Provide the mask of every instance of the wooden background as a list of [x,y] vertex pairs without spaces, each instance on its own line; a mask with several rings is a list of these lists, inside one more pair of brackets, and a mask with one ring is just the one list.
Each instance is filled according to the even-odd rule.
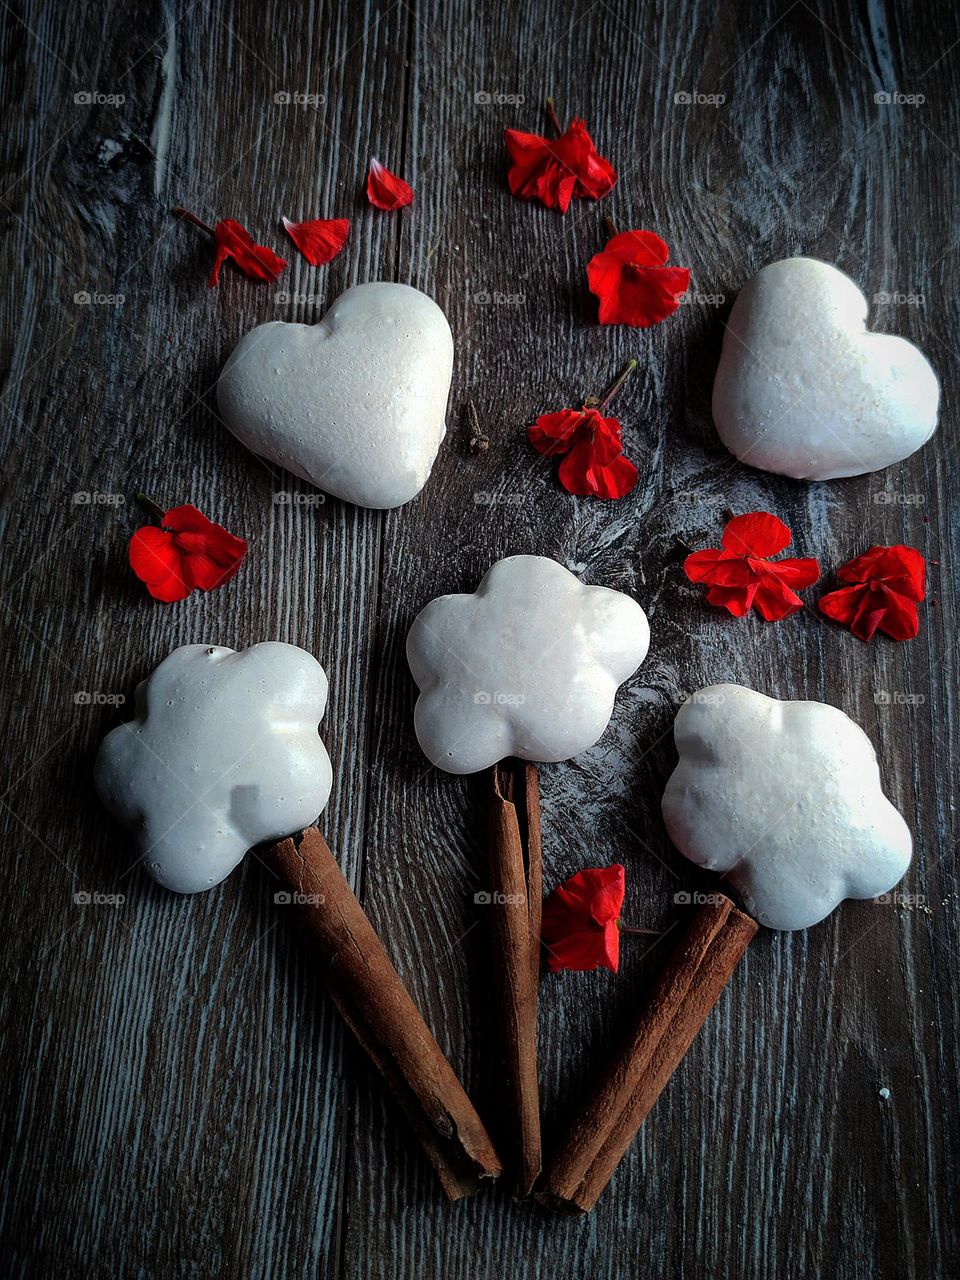
[[[5,1172],[2,1188],[4,1271],[30,1277],[442,1277],[907,1277],[945,1274],[958,1255],[956,692],[958,245],[960,30],[953,5],[805,4],[476,3],[88,3],[4,1],[3,357],[4,698]],[[483,879],[481,782],[430,771],[415,742],[403,639],[416,610],[441,591],[471,590],[495,558],[536,551],[640,600],[652,621],[652,655],[620,694],[613,722],[596,748],[542,772],[547,885],[587,864],[626,863],[630,920],[664,928],[680,916],[672,896],[698,882],[664,837],[658,799],[673,762],[671,717],[687,692],[718,679],[835,703],[857,718],[877,746],[888,791],[916,831],[916,857],[897,905],[848,904],[811,932],[760,937],[592,1216],[569,1220],[513,1204],[496,1190],[452,1209],[366,1061],[345,1041],[308,955],[272,898],[275,884],[255,857],[214,892],[185,899],[164,892],[131,866],[131,844],[90,795],[91,764],[101,736],[128,711],[111,705],[179,643],[289,640],[320,656],[332,679],[323,732],[339,779],[323,825],[397,965],[494,1128],[497,1068],[490,1055],[488,925],[472,898]],[[218,421],[213,389],[222,361],[243,332],[268,319],[314,321],[348,284],[392,278],[424,288],[448,313],[458,345],[447,438],[425,493],[395,513],[277,501],[310,489],[247,455]],[[870,308],[874,326],[920,342],[945,384],[941,432],[919,455],[878,475],[808,486],[738,466],[713,434],[708,401],[728,307],[744,279],[767,262],[798,252],[837,263],[873,295],[902,295]],[[871,543],[910,542],[931,558],[931,589],[916,642],[862,644],[808,610],[780,626],[720,617],[681,576],[674,539],[716,546],[724,508],[775,510],[793,526],[795,550],[835,567]],[[638,1002],[662,953],[632,941],[620,972],[545,979],[540,1026],[545,1127],[549,1139]],[[169,607],[150,601],[125,565],[138,488],[172,504],[190,500],[253,542],[248,562],[228,588]],[[596,389],[632,354],[641,366],[617,406],[641,483],[617,505],[570,498],[524,440],[524,423]],[[605,213],[621,226],[654,228],[693,274],[692,302],[653,332],[598,327],[583,268],[602,242]],[[550,92],[564,117],[581,113],[621,178],[606,202],[577,202],[566,218],[508,196],[501,133],[505,125],[539,129]],[[181,203],[208,220],[232,215],[291,260],[278,286],[257,286],[227,267],[219,289],[207,290],[210,244],[168,213]],[[348,249],[324,270],[305,265],[278,227],[282,215],[351,217]],[[361,185],[372,153],[416,187],[413,208],[388,216],[367,207]],[[469,456],[463,407],[474,399],[493,445],[486,457]],[[725,96],[721,105],[675,103],[679,92]],[[878,104],[874,94],[898,92],[923,102]],[[122,903],[76,902],[82,894],[122,895]]]

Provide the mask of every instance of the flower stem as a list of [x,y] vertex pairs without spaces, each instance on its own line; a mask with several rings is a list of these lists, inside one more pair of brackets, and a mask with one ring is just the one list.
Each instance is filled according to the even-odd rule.
[[215,234],[213,228],[204,222],[195,215],[182,207],[176,207],[171,210],[172,214],[189,222],[201,229],[211,236]]
[[629,935],[660,936],[663,931],[658,929],[635,927],[625,925],[618,921],[619,933]]
[[548,121],[551,126],[555,131],[558,137],[562,135],[564,131],[556,111],[555,104],[552,97],[546,98],[546,113]]
[[602,413],[625,384],[637,366],[638,361],[632,357],[620,373],[604,392],[602,396],[596,403],[597,410]]
[[604,220],[604,224],[608,234],[612,238],[619,234],[618,229],[612,217],[608,215]]
[[144,493],[138,492],[135,496],[136,501],[146,510],[162,523],[165,517],[166,513],[165,509],[161,505]]

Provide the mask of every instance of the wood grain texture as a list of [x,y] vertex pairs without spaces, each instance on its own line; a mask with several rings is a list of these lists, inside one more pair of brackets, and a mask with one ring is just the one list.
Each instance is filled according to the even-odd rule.
[[[3,522],[4,903],[4,1174],[0,1193],[5,1271],[18,1276],[333,1276],[351,1280],[520,1276],[894,1278],[946,1274],[960,1254],[956,829],[958,458],[960,30],[953,7],[781,0],[751,6],[547,0],[512,6],[454,0],[94,4],[15,0],[2,6]],[[344,1037],[308,958],[272,900],[276,882],[255,857],[212,894],[174,899],[131,869],[128,843],[91,798],[90,771],[98,740],[126,711],[90,695],[124,695],[178,643],[289,640],[317,653],[332,677],[324,735],[339,778],[323,829],[438,1040],[494,1128],[488,924],[473,895],[483,886],[485,809],[482,783],[429,770],[414,739],[403,639],[416,610],[441,591],[472,589],[493,559],[535,551],[638,598],[651,618],[652,650],[595,749],[541,772],[546,885],[590,862],[625,862],[631,919],[668,930],[683,914],[672,898],[701,884],[668,845],[658,801],[673,760],[669,725],[685,693],[717,679],[837,703],[862,724],[877,747],[888,791],[917,834],[906,905],[849,904],[809,933],[761,934],[592,1215],[571,1222],[487,1193],[452,1210],[375,1076]],[[315,320],[346,285],[379,277],[413,283],[435,297],[452,320],[457,352],[447,440],[422,497],[391,514],[277,499],[311,490],[246,454],[219,423],[212,385],[239,335],[265,319]],[[710,425],[709,396],[728,308],[743,280],[765,263],[798,251],[838,263],[869,295],[922,295],[922,303],[872,305],[872,324],[921,343],[945,384],[941,433],[917,456],[876,476],[808,486],[748,470],[727,456]],[[681,577],[674,539],[715,544],[723,508],[777,510],[793,527],[796,550],[834,567],[871,542],[911,542],[931,559],[931,596],[915,643],[862,645],[808,611],[780,627],[720,618]],[[660,963],[662,948],[630,947],[620,972],[543,981],[539,1049],[545,1140],[557,1133]],[[124,566],[136,489],[197,504],[254,541],[253,555],[229,588],[165,608],[147,600]],[[642,479],[618,505],[571,499],[523,439],[526,421],[598,388],[632,354],[641,364],[617,408]],[[544,95],[581,116],[622,176],[604,204],[576,203],[565,218],[508,196],[500,131],[539,127]],[[693,274],[692,301],[655,331],[600,329],[583,277],[608,213],[622,226],[654,227]],[[284,253],[280,216],[351,216],[348,250],[319,271],[295,255],[275,290],[225,271],[218,290],[205,288],[210,246],[167,214],[173,204],[239,220]],[[388,217],[366,208],[361,183],[371,153],[406,175],[418,193],[412,209]],[[473,399],[493,446],[471,457],[462,412]],[[720,106],[677,104],[678,92],[725,95]],[[877,104],[876,93],[923,94],[919,106]],[[75,894],[124,895],[117,905],[76,903]],[[276,94],[323,96],[316,107],[276,101]]]

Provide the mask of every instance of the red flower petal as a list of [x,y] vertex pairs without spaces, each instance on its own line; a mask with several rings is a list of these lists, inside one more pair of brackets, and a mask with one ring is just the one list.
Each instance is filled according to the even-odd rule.
[[408,183],[390,171],[376,159],[371,159],[366,188],[368,199],[372,205],[382,210],[390,211],[403,207],[412,203],[414,196],[413,190]]
[[553,413],[542,415],[528,429],[528,438],[535,449],[542,454],[549,456],[567,452],[572,446],[575,433],[585,420],[583,410],[564,409]]
[[787,525],[772,514],[764,512],[754,512],[735,517],[728,522],[721,538],[721,545],[734,554],[740,556],[767,557],[778,553],[791,544],[791,532]]
[[620,453],[609,461],[602,461],[604,454],[598,455],[596,444],[584,439],[578,443],[565,458],[558,471],[558,479],[566,490],[576,496],[593,496],[608,499],[618,499],[629,493],[637,485],[638,471],[634,464]]
[[637,327],[647,327],[659,323],[676,310],[689,285],[689,269],[664,266],[669,254],[668,246],[654,233],[647,231],[627,231],[614,236],[603,250],[592,258],[587,267],[589,289],[600,299],[599,320],[601,324],[625,324]]
[[872,546],[866,552],[845,564],[838,572],[839,580],[847,582],[884,581],[895,590],[915,601],[923,600],[925,593],[926,564],[923,556],[916,549],[903,545],[886,546]]
[[776,561],[759,560],[754,557],[749,557],[747,562],[750,569],[762,578],[775,578],[784,584],[795,589],[802,589],[814,584],[821,577],[819,562],[814,558],[787,559]]
[[310,220],[299,223],[294,223],[283,217],[283,226],[301,253],[312,265],[318,266],[327,264],[342,250],[349,233],[350,224],[348,219]]
[[755,576],[744,558],[735,556],[730,552],[720,549],[706,549],[689,554],[684,562],[684,570],[688,578],[695,583],[704,582],[729,587],[738,587],[745,586],[754,581]]
[[752,601],[752,605],[766,621],[780,621],[804,607],[801,598],[773,574],[758,582]]
[[561,970],[590,970],[603,966],[616,972],[619,961],[619,929],[617,924],[625,893],[625,870],[620,864],[614,864],[605,868],[590,868],[571,877],[553,891],[543,906],[541,933],[547,952],[546,966],[552,973]]
[[226,219],[217,223],[214,228],[216,251],[215,260],[208,283],[212,287],[218,284],[221,266],[228,259],[233,260],[241,271],[249,277],[265,281],[276,280],[288,263],[266,246],[256,245],[244,227],[233,219]]
[[172,534],[155,526],[145,526],[135,532],[130,541],[128,551],[129,562],[136,576],[145,583],[150,594],[162,602],[172,602],[188,597],[193,587],[184,577],[181,571],[181,560],[175,546]]
[[759,584],[755,581],[743,586],[724,586],[718,585],[710,586],[705,597],[707,602],[713,606],[727,609],[735,617],[743,617],[749,612],[753,605]]
[[195,589],[210,590],[225,584],[237,573],[247,550],[247,542],[229,532],[222,526],[211,521],[194,506],[187,504],[170,510],[164,515],[162,527],[148,526],[136,531],[130,541],[128,555],[132,569],[155,598],[168,602],[185,598]]
[[607,160],[599,155],[582,119],[575,119],[564,134],[552,140],[539,135],[512,129],[505,130],[504,139],[510,162],[507,177],[511,193],[518,198],[539,200],[547,207],[565,214],[573,197],[599,199],[611,190],[617,179],[616,172]]

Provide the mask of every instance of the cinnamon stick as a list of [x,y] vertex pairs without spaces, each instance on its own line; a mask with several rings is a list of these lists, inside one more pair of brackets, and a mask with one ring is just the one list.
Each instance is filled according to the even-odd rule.
[[577,1212],[591,1210],[641,1125],[714,1006],[759,926],[722,894],[712,901],[699,907],[669,959],[629,1040],[607,1069],[577,1117],[566,1140],[549,1167],[538,1199],[548,1206]]
[[509,759],[493,766],[491,773],[489,841],[490,904],[493,914],[494,965],[502,1032],[507,1098],[507,1113],[515,1136],[512,1165],[514,1194],[520,1198],[529,1195],[541,1169],[540,1115],[537,1072],[537,1009],[540,963],[540,927],[542,903],[542,874],[538,775],[535,765]]
[[275,845],[271,860],[293,892],[299,916],[322,956],[328,989],[343,1018],[382,1075],[410,1121],[451,1202],[478,1191],[480,1180],[498,1178],[503,1168],[486,1129],[390,961],[381,942],[319,831],[311,827]]

